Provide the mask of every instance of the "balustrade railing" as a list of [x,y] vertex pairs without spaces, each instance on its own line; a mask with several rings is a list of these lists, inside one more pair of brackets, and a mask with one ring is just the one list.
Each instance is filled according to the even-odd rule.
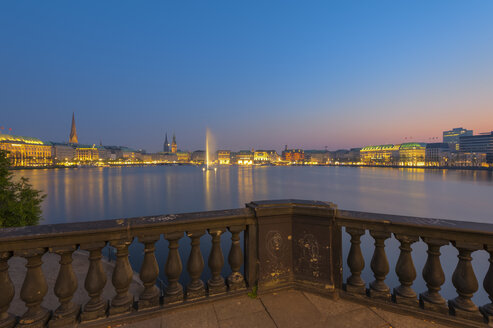
[[[399,308],[406,312],[476,325],[493,321],[493,225],[476,223],[417,218],[339,210],[331,203],[293,200],[253,202],[241,209],[151,217],[18,228],[0,229],[0,327],[65,327],[90,325],[96,322],[104,324],[132,316],[137,317],[183,304],[241,293],[256,285],[261,292],[288,287],[312,291],[336,298],[340,295],[359,301]],[[457,262],[451,281],[456,290],[456,296],[446,301],[440,292],[446,278],[441,262],[441,248],[447,245],[457,248],[458,259],[445,259]],[[472,298],[479,288],[478,278],[473,270],[471,254],[477,251],[487,252],[489,256],[489,269],[482,281],[482,286],[492,302],[487,304],[474,304]],[[14,315],[8,311],[17,293],[9,271],[9,263],[15,256],[26,260],[22,286],[17,294],[27,309],[22,315]],[[413,260],[413,245],[420,240],[426,244],[426,260],[421,273],[426,286],[423,291],[413,288],[418,275]],[[46,253],[58,254],[59,264],[55,283],[48,284],[42,264]],[[129,258],[129,245],[139,242],[143,247],[141,264],[135,275]],[[87,253],[84,267],[85,277],[79,280],[74,271],[73,256],[80,251]],[[368,234],[374,242],[372,257],[365,258],[361,248],[361,238]],[[111,276],[107,271],[103,251],[108,246],[116,250]],[[50,309],[43,303],[48,291],[53,292],[59,304]],[[167,257],[160,259],[158,249],[162,237],[168,242]],[[343,260],[343,228],[350,238],[348,256]],[[143,288],[138,293],[132,292],[130,286],[137,276]],[[87,302],[78,302],[74,296],[81,287],[87,296]],[[390,266],[387,254],[399,254],[394,268]],[[230,246],[221,245],[221,238],[226,233],[231,236]],[[400,245],[391,249],[385,244],[393,236]],[[394,284],[386,278],[394,270],[400,283]],[[343,261],[347,262],[350,273],[343,282]],[[167,284],[162,287],[155,284],[161,275],[166,276]],[[103,291],[108,284],[113,288],[113,295],[109,298]],[[363,274],[367,264],[374,276],[370,280]],[[180,246],[186,241],[190,244],[185,257]],[[158,264],[162,259],[165,264],[162,270]],[[204,249],[211,249],[207,255]],[[188,281],[182,279],[188,274]]]
[[[247,209],[210,212],[68,224],[50,225],[8,229],[0,229],[0,328],[11,327],[69,327],[99,320],[103,321],[141,311],[148,311],[222,294],[233,293],[246,288],[245,282],[256,277],[245,267],[246,279],[241,272],[244,258],[240,240],[240,233],[256,229],[253,213]],[[27,259],[26,272],[19,296],[28,310],[17,318],[8,311],[15,293],[14,285],[10,277],[8,261],[14,256]],[[60,304],[58,308],[48,309],[41,306],[48,289],[47,278],[42,268],[44,254],[48,252],[58,254],[60,264],[54,290]],[[145,245],[142,265],[138,273],[143,286],[141,295],[134,295],[128,290],[135,276],[129,260],[129,246],[135,240]],[[168,253],[164,270],[168,283],[162,291],[156,283],[160,272],[155,253],[157,242],[162,235],[168,242]],[[183,271],[178,242],[186,236],[190,239],[191,249],[186,266],[190,277],[190,283],[184,288],[179,281]],[[200,278],[204,270],[204,258],[200,248],[200,237],[207,233],[211,236],[212,246],[208,263],[212,274],[206,285]],[[77,281],[72,262],[72,255],[77,250],[88,251],[85,281]],[[221,272],[225,263],[220,241],[221,234],[229,230],[232,234],[232,243],[228,258],[232,273],[229,277],[222,277]],[[107,245],[117,250],[110,282],[104,268],[102,252]],[[89,298],[86,304],[76,304],[73,299],[79,283],[83,285]],[[108,282],[114,288],[114,298],[103,299],[103,290]],[[245,249],[251,254],[250,245],[246,243]]]
[[[418,308],[435,315],[439,314],[477,322],[491,322],[493,315],[493,304],[491,303],[478,307],[471,299],[478,290],[478,280],[473,269],[471,253],[478,251],[487,251],[490,255],[489,271],[484,278],[483,287],[493,302],[493,262],[492,257],[493,225],[478,223],[409,217],[339,210],[336,216],[337,224],[344,228],[351,237],[350,248],[347,261],[351,274],[346,280],[344,286],[345,293],[370,299],[375,298],[391,303],[395,303],[410,308]],[[439,292],[445,282],[445,276],[440,260],[440,248],[450,244],[458,250],[458,260],[451,280],[458,296],[446,301]],[[412,250],[411,245],[421,239],[427,246],[427,258],[422,273],[427,289],[418,294],[412,287],[417,275],[411,254]],[[371,261],[371,267],[375,280],[367,285],[360,277],[365,264],[360,245],[360,238],[367,230],[376,243]],[[395,249],[386,249],[384,241],[393,235],[400,243],[398,259],[394,269],[400,283],[391,290],[384,282],[389,270],[386,252],[395,252]],[[455,261],[451,257],[445,261]]]

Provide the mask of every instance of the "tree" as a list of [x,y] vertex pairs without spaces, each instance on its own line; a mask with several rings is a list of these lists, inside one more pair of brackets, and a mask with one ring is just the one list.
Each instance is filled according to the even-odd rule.
[[13,173],[9,170],[10,164],[6,151],[0,150],[0,228],[31,225],[37,225],[41,219],[42,210],[41,209],[41,204],[46,195],[42,195],[40,191],[33,189],[27,178],[22,177],[18,182],[13,180]]

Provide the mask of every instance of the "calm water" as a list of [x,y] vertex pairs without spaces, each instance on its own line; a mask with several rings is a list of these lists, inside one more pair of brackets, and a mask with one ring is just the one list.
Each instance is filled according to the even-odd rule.
[[[94,220],[244,207],[245,203],[255,200],[291,198],[320,200],[334,202],[339,208],[393,214],[493,223],[493,172],[476,171],[370,168],[329,167],[221,167],[216,171],[202,172],[200,168],[191,166],[160,166],[156,167],[63,169],[15,171],[17,175],[28,177],[35,188],[42,190],[48,195],[43,205],[44,224]],[[455,290],[451,283],[451,276],[457,262],[457,252],[452,246],[442,247],[442,262],[447,281],[443,287],[443,297],[450,298],[455,296]],[[426,246],[420,242],[413,245],[413,255],[418,276],[414,288],[419,292],[426,289],[421,273],[426,257]],[[391,239],[386,242],[391,271],[386,281],[390,287],[398,285],[397,277],[393,271],[398,255],[398,241]],[[483,251],[473,253],[474,266],[480,285],[487,270],[487,254]],[[363,274],[366,281],[373,280],[369,264],[373,249],[371,237],[367,234],[363,239],[363,251],[367,265]],[[132,264],[136,270],[140,267],[142,246],[136,243],[132,247]],[[166,241],[160,241],[157,253],[160,265],[164,265],[166,254]],[[189,250],[187,237],[180,240],[183,262]],[[209,252],[209,236],[203,236],[202,250],[205,257]],[[486,294],[481,291],[474,296],[477,303],[487,303]],[[229,236],[223,235],[223,246],[225,250],[229,249]],[[345,233],[344,258],[347,256],[349,240]],[[188,278],[184,272],[181,283],[186,283]],[[346,276],[348,272],[347,266],[344,270]],[[226,267],[223,274],[229,274]]]

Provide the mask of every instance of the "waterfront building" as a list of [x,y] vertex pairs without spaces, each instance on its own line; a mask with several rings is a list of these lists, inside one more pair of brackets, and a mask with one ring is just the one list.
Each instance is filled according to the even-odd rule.
[[73,113],[72,119],[71,130],[69,138],[69,143],[76,144],[78,144],[78,138],[76,130],[75,119],[75,114]]
[[304,151],[305,155],[305,160],[310,164],[318,165],[323,164],[328,164],[330,159],[329,152],[325,150],[306,150]]
[[426,143],[405,143],[400,145],[399,150],[399,159],[398,166],[425,166]]
[[75,160],[78,161],[88,162],[89,161],[95,161],[99,160],[99,153],[98,148],[95,147],[95,145],[78,145],[75,149]]
[[170,152],[171,146],[168,141],[167,137],[167,133],[165,133],[165,139],[163,147],[163,152],[168,153],[166,152]]
[[205,151],[201,150],[197,150],[197,151],[192,152],[191,157],[191,161],[196,164],[204,164],[206,159],[206,155]]
[[189,152],[179,151],[176,152],[177,160],[180,163],[189,163],[191,157]]
[[349,163],[347,164],[356,164],[360,163],[361,159],[360,158],[360,154],[361,148],[351,148],[349,151],[348,157]]
[[51,142],[52,152],[52,156],[54,163],[58,164],[73,161],[75,157],[75,149],[74,145],[66,143],[63,143]]
[[486,133],[482,133],[478,135],[472,136],[461,136],[459,143],[459,149],[461,153],[475,153],[479,154],[481,153],[486,154],[486,163],[492,166],[493,162],[493,131]]
[[260,164],[269,163],[274,163],[278,161],[279,161],[279,156],[275,150],[258,150],[254,151],[254,163]]
[[286,145],[285,148],[282,153],[282,159],[287,162],[292,163],[303,163],[305,158],[304,150],[300,149],[288,149]]
[[218,150],[217,152],[217,156],[219,165],[227,165],[231,164],[231,151],[227,150]]
[[459,145],[460,137],[463,136],[473,136],[473,130],[468,130],[461,127],[459,128],[455,128],[451,130],[447,131],[443,131],[443,141],[444,143],[448,143],[451,145],[451,149],[454,150],[459,150]]
[[46,166],[52,164],[52,154],[51,145],[36,138],[4,134],[0,134],[0,150],[4,150],[8,152],[7,156],[10,160],[12,166]]
[[425,156],[425,160],[426,166],[433,166],[444,167],[453,165],[451,153],[452,149],[450,148],[451,144],[443,142],[445,143],[429,143],[426,145]]
[[175,135],[173,132],[173,137],[171,145],[171,152],[173,153],[177,153],[177,144]]
[[388,144],[387,145],[369,146],[363,147],[360,151],[361,163],[368,165],[395,165],[399,158],[399,151],[400,145]]
[[241,150],[238,152],[234,153],[233,160],[233,164],[242,165],[252,165],[254,160],[254,152],[253,152],[249,150]]

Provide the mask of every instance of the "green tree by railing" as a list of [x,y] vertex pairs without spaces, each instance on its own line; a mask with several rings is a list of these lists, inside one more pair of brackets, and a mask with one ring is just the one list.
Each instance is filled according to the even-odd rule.
[[27,178],[22,177],[18,182],[13,180],[13,173],[9,171],[10,163],[6,151],[0,150],[0,228],[31,225],[37,225],[41,219],[41,203],[46,195],[42,195],[40,191],[33,189]]

